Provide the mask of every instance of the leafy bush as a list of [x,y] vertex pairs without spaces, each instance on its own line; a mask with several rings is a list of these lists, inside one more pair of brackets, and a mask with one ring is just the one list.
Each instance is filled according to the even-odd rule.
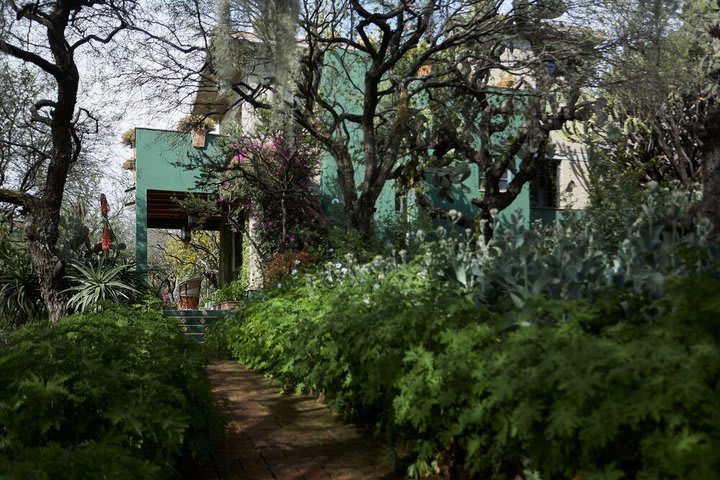
[[720,415],[710,399],[717,395],[720,360],[717,335],[711,336],[720,315],[720,302],[705,295],[720,286],[718,279],[685,278],[673,285],[659,301],[637,303],[626,311],[617,302],[616,292],[609,292],[602,302],[536,300],[516,314],[519,318],[544,320],[507,330],[503,322],[469,325],[462,330],[448,331],[439,338],[440,348],[416,347],[405,356],[406,373],[398,382],[399,392],[393,403],[399,424],[412,427],[410,437],[418,439],[415,449],[422,454],[414,472],[425,473],[433,462],[455,465],[481,478],[511,478],[522,470],[538,472],[542,478],[715,478],[720,470]]
[[[720,390],[718,270],[720,251],[705,244],[705,224],[701,222],[694,233],[666,228],[652,195],[615,253],[598,244],[589,225],[570,218],[547,238],[517,220],[497,231],[490,243],[444,237],[425,246],[422,254],[410,260],[404,251],[359,265],[351,255],[328,265],[292,288],[276,289],[271,296],[249,304],[240,318],[218,329],[215,342],[252,367],[262,369],[288,387],[320,393],[331,407],[410,447],[417,457],[408,472],[412,477],[507,478],[715,478],[720,470],[720,413],[713,400]],[[676,213],[683,214],[682,200],[678,197]]]
[[197,456],[208,452],[213,438],[222,431],[222,421],[211,395],[209,382],[204,371],[204,355],[180,334],[174,322],[147,308],[122,308],[108,303],[100,313],[74,315],[53,326],[46,323],[29,325],[17,331],[0,351],[0,477],[18,478],[168,478],[172,476],[176,459],[182,455]]
[[208,329],[205,335],[203,345],[204,349],[211,354],[219,358],[228,359],[232,358],[227,339],[231,337],[234,330],[239,327],[241,321],[241,317],[234,315],[228,315],[215,321]]
[[232,301],[242,301],[246,298],[248,286],[248,282],[246,278],[237,278],[212,292],[210,299],[215,302]]
[[264,277],[268,285],[274,285],[285,282],[291,277],[296,275],[302,271],[306,271],[308,267],[312,266],[316,261],[313,255],[306,251],[300,251],[298,252],[282,252],[274,253],[264,267]]
[[10,325],[18,325],[40,317],[44,314],[44,306],[41,300],[39,282],[30,262],[18,256],[13,256],[6,252],[0,260],[0,316],[6,319],[3,323]]

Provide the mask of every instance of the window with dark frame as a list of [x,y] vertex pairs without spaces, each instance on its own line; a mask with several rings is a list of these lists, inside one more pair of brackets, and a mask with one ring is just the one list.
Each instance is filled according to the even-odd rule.
[[556,159],[546,159],[539,169],[536,175],[530,182],[530,208],[558,208],[559,204],[559,170],[560,160]]
[[[498,183],[498,192],[502,193],[506,192],[508,187],[509,181],[509,170],[505,170],[501,176]],[[485,185],[484,178],[482,174],[479,175],[478,186],[479,190],[483,195],[485,191]]]

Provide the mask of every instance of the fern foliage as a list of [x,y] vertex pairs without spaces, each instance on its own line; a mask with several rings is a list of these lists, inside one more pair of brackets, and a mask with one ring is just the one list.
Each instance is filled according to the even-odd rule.
[[184,455],[199,455],[207,452],[213,435],[221,432],[222,421],[210,394],[209,382],[204,371],[204,356],[180,334],[174,322],[149,309],[127,308],[106,304],[101,312],[74,315],[54,326],[44,323],[25,326],[12,335],[0,352],[0,478],[116,478],[168,478],[172,476],[177,458]]

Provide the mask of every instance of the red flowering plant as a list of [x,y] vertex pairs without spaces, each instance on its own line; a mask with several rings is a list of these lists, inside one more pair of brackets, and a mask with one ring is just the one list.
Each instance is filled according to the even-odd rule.
[[108,300],[118,303],[130,303],[138,297],[142,288],[140,280],[135,271],[133,262],[123,258],[122,253],[126,248],[126,244],[117,240],[109,219],[110,208],[106,196],[101,193],[100,200],[100,211],[102,230],[100,242],[87,252],[86,258],[78,258],[68,262],[68,273],[65,277],[70,286],[62,292],[72,294],[68,301],[68,306],[71,310],[82,311],[89,309],[102,308],[98,302]]
[[265,265],[264,271],[265,281],[267,285],[272,286],[284,283],[313,266],[317,261],[317,257],[308,251],[301,251],[297,252],[278,252],[273,254],[268,260]]
[[230,216],[243,225],[248,221],[252,230],[251,240],[263,258],[267,259],[277,252],[300,250],[318,242],[326,224],[316,193],[319,164],[319,150],[307,135],[297,132],[287,135],[275,132],[268,134],[241,135],[227,143],[227,161],[220,178],[220,199],[231,206]]
[[105,194],[100,194],[100,211],[102,231],[100,242],[95,245],[93,249],[89,251],[87,257],[89,257],[93,254],[100,254],[104,260],[114,262],[118,260],[120,253],[126,249],[126,244],[117,240],[109,219],[110,208]]

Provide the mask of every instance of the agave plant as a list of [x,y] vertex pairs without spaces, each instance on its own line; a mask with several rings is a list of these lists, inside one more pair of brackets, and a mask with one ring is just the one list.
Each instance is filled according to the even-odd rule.
[[88,264],[80,262],[72,262],[71,266],[76,272],[65,276],[73,284],[65,292],[74,293],[68,302],[68,307],[77,311],[83,311],[102,301],[110,301],[114,303],[130,302],[132,296],[140,293],[127,277],[134,265],[129,264],[123,264],[115,266],[108,266],[102,259],[96,264]]

